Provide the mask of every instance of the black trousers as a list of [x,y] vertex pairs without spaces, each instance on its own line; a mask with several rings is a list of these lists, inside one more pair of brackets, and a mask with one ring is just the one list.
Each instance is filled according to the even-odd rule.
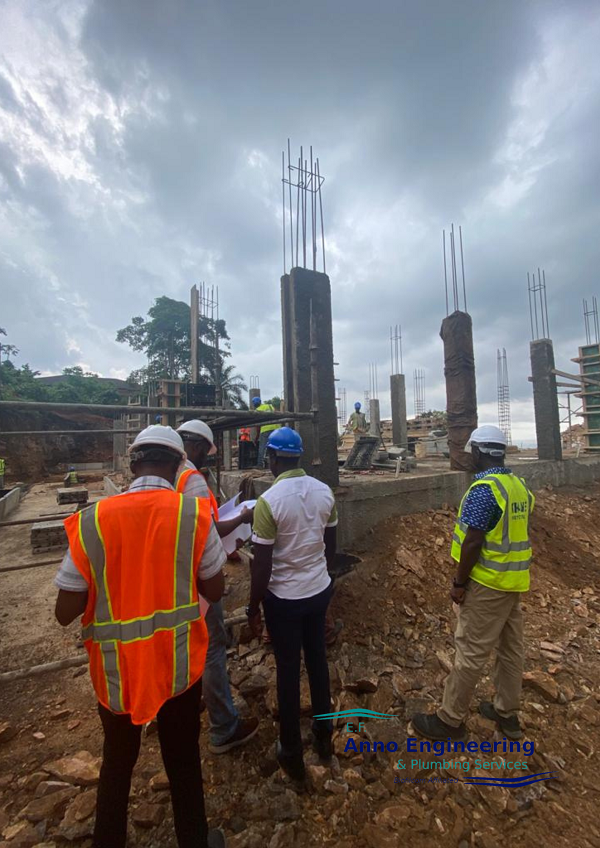
[[[179,848],[206,848],[208,830],[205,811],[199,742],[200,720],[201,679],[184,693],[167,701],[157,714],[158,732],[162,757],[170,784],[175,830]],[[100,773],[93,844],[94,848],[125,848],[127,835],[127,810],[133,770],[139,754],[142,726],[132,724],[130,716],[114,714],[99,703],[98,708],[104,731],[103,761]]]
[[[298,600],[284,600],[267,591],[263,604],[266,625],[272,642],[277,667],[277,687],[280,722],[280,741],[284,752],[289,754],[300,753],[302,749],[300,725],[300,663],[302,649],[309,680],[313,715],[331,713],[330,685],[325,642],[325,618],[332,591],[331,586],[316,596]],[[313,731],[318,735],[331,734],[332,722],[316,719],[313,723]]]

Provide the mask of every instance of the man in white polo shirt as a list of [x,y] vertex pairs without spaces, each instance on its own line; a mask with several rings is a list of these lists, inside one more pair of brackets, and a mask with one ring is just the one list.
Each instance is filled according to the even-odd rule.
[[[331,595],[331,579],[327,571],[335,556],[337,515],[333,493],[327,485],[307,475],[298,465],[303,450],[301,437],[293,430],[284,426],[270,434],[266,449],[270,470],[276,479],[273,485],[256,503],[253,525],[254,561],[252,566],[251,595],[247,613],[251,629],[258,637],[262,629],[260,606],[262,602],[267,627],[271,638],[277,666],[277,686],[280,722],[280,740],[277,745],[277,759],[283,770],[295,780],[304,781],[305,773],[300,726],[300,659],[303,652],[310,685],[313,716],[331,713],[330,688],[325,639],[325,619]],[[313,723],[313,746],[323,761],[330,761],[332,753],[332,723],[315,719]]]

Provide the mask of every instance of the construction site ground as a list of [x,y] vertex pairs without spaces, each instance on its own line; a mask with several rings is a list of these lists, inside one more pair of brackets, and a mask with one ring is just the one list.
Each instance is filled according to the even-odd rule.
[[[274,659],[270,649],[255,641],[247,643],[239,626],[234,627],[230,658],[230,676],[240,711],[261,717],[260,733],[245,747],[219,757],[208,753],[205,712],[201,739],[207,808],[211,823],[225,827],[232,848],[267,848],[429,846],[536,846],[552,840],[553,846],[600,846],[598,755],[600,744],[600,504],[600,486],[539,492],[533,527],[535,557],[531,592],[524,599],[526,618],[526,667],[522,719],[527,740],[535,742],[535,754],[505,757],[527,761],[532,773],[552,771],[557,778],[518,789],[464,784],[467,771],[432,772],[417,766],[401,771],[394,767],[400,757],[410,764],[406,749],[408,718],[415,711],[435,708],[453,657],[454,613],[447,593],[453,569],[447,553],[456,511],[451,508],[389,520],[376,528],[354,552],[363,559],[352,572],[338,580],[332,606],[334,617],[345,623],[337,644],[329,652],[335,710],[362,707],[399,717],[391,720],[367,721],[359,736],[351,737],[342,722],[336,729],[336,756],[331,767],[323,767],[308,753],[310,791],[299,794],[277,768],[273,752],[277,733]],[[2,847],[89,845],[102,736],[88,673],[84,666],[0,684],[0,830]],[[82,653],[78,624],[63,630],[53,618],[55,565],[1,574],[0,672],[26,667]],[[166,779],[162,770],[157,735],[149,728],[134,776],[130,808],[130,844],[157,848],[175,845]],[[28,525],[0,529],[1,567],[32,561]],[[55,483],[32,486],[11,520],[55,511]],[[248,602],[248,567],[228,562],[226,609],[231,613]],[[343,752],[349,738],[398,742],[398,754]],[[494,726],[477,715],[475,702],[469,722],[470,737],[478,742],[498,738]],[[310,727],[308,684],[303,677],[302,698],[307,743]],[[456,783],[396,782],[405,779],[458,776]],[[478,689],[481,697],[492,694],[488,677]],[[494,777],[516,773],[495,768]]]

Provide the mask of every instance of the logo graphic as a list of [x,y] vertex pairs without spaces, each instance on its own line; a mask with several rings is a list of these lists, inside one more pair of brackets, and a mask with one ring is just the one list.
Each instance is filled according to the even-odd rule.
[[464,783],[476,785],[500,786],[516,788],[524,787],[533,783],[553,779],[557,779],[553,772],[541,773],[512,778],[471,777],[462,779]]
[[316,720],[334,720],[338,718],[342,718],[347,719],[351,718],[366,719],[393,719],[399,717],[396,715],[384,714],[366,709],[358,708],[359,709],[341,711],[332,713],[312,716]]

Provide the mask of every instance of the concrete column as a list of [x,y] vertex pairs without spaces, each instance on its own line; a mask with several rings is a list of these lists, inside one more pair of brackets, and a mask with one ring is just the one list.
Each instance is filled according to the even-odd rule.
[[381,433],[380,414],[380,404],[378,399],[371,399],[369,402],[369,435],[379,437]]
[[406,396],[405,379],[405,375],[401,374],[397,374],[390,377],[391,400],[392,424],[392,429],[393,445],[406,448],[408,444],[407,429]]
[[534,400],[534,410],[538,452],[538,458],[546,460],[562,460],[562,448],[556,377],[552,372],[555,366],[552,341],[548,339],[540,339],[530,343],[530,351]]
[[448,440],[451,470],[472,471],[472,463],[470,455],[464,452],[464,448],[472,431],[478,426],[476,384],[472,326],[471,317],[466,313],[457,311],[443,320],[440,334],[444,344],[444,370],[446,385],[448,428]]
[[[310,412],[314,404],[318,410],[317,427],[309,421],[297,422],[295,426],[302,437],[305,449],[302,464],[307,472],[332,486],[337,486],[339,482],[337,447],[338,434],[334,376],[330,281],[328,275],[300,268],[293,268],[290,274],[281,278],[284,375],[284,395],[288,412]],[[314,337],[311,345],[311,313],[313,317]],[[311,369],[311,357],[315,365]]]

